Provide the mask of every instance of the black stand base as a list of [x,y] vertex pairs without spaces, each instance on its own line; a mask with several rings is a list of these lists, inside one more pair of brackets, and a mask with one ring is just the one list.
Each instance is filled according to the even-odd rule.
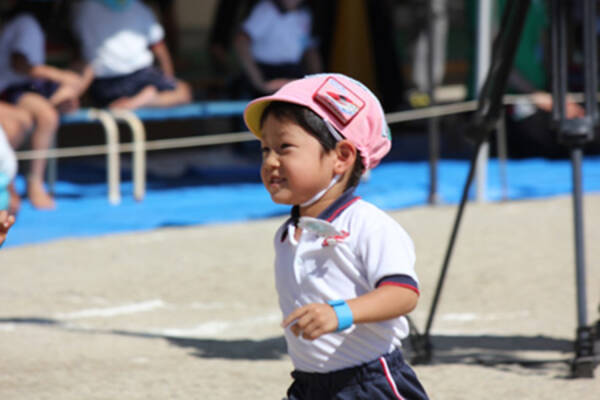
[[600,319],[595,325],[591,326],[579,327],[576,332],[575,349],[575,357],[571,364],[571,371],[573,378],[594,378],[594,370],[600,363]]
[[412,320],[408,315],[407,318],[410,329],[408,339],[411,347],[410,360],[413,365],[424,364],[429,364],[432,359],[433,348],[430,337],[427,333],[421,334]]

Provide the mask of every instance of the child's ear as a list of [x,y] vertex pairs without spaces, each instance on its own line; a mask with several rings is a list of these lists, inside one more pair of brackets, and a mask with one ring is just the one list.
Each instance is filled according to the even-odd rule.
[[338,142],[334,151],[336,152],[336,159],[334,165],[334,172],[337,174],[343,174],[349,170],[353,168],[357,155],[357,151],[353,144],[346,140],[341,140],[343,141]]

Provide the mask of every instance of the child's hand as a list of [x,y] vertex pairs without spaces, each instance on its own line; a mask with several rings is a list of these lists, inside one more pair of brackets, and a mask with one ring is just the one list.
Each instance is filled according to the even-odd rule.
[[14,223],[15,222],[15,218],[13,215],[9,215],[7,211],[2,210],[1,212],[0,210],[0,246],[4,243],[8,231]]
[[78,94],[83,91],[84,81],[81,75],[71,71],[66,70],[61,72],[61,79],[60,81],[61,85],[66,85],[71,87]]
[[77,95],[77,91],[72,87],[68,85],[61,85],[49,99],[51,103],[57,108],[59,112],[64,113],[75,111],[79,107],[79,103]]
[[338,324],[337,316],[334,310],[330,305],[323,303],[312,303],[298,308],[288,315],[282,323],[282,327],[286,329],[289,325],[291,331],[297,336],[301,334],[304,339],[313,340],[324,334],[336,331]]

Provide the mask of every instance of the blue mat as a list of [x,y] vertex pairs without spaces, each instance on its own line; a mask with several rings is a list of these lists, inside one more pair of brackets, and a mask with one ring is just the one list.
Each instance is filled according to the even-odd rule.
[[[111,206],[107,201],[107,185],[102,181],[103,171],[92,179],[81,174],[56,183],[57,211],[37,211],[25,200],[16,223],[9,233],[5,247],[44,242],[64,238],[97,236],[120,232],[142,231],[165,227],[244,221],[286,214],[290,207],[273,204],[258,178],[258,170],[254,167],[193,170],[182,179],[166,180],[149,178],[146,198],[140,204],[132,199],[132,183],[122,183],[123,202],[117,206]],[[411,206],[427,204],[429,171],[427,162],[387,162],[373,170],[369,181],[362,183],[356,192],[364,198],[387,211]],[[540,159],[511,160],[507,163],[508,199],[544,197],[570,193],[572,189],[571,166],[568,160],[551,161]],[[439,194],[443,202],[454,204],[459,201],[468,170],[468,162],[461,160],[442,160],[439,164]],[[583,166],[584,192],[600,192],[600,157],[586,157]],[[498,161],[490,160],[488,174],[488,196],[491,201],[499,200],[503,197]],[[24,183],[20,176],[16,187],[22,191]]]

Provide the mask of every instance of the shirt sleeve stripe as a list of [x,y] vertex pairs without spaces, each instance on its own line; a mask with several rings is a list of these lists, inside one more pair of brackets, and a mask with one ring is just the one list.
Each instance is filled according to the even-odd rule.
[[379,287],[385,285],[389,285],[407,288],[413,291],[419,295],[420,293],[417,282],[411,277],[406,275],[392,275],[381,278],[377,283],[375,287]]

